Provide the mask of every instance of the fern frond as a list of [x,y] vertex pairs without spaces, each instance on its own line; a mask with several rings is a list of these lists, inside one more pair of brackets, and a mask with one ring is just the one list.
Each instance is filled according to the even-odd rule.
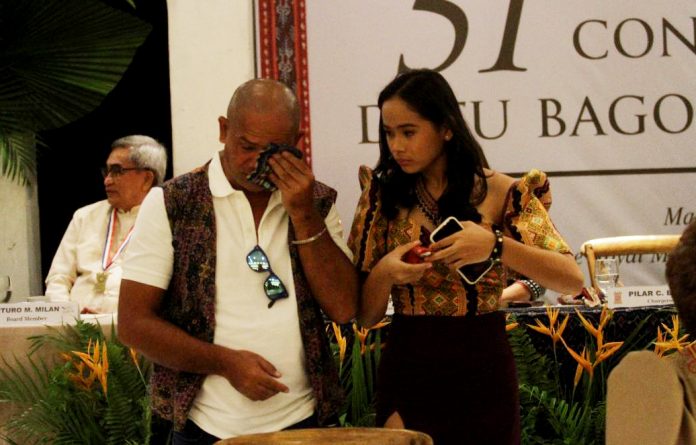
[[34,361],[31,357],[27,357],[28,366],[24,364],[15,356],[15,363],[13,367],[4,357],[2,359],[4,366],[0,368],[0,402],[10,402],[20,405],[33,402],[40,396],[46,393],[49,382],[49,373],[48,368],[43,360]]
[[556,365],[545,355],[540,354],[534,346],[526,329],[519,328],[509,331],[508,338],[510,344],[512,348],[520,384],[524,384],[532,387],[536,387],[548,392],[553,392],[555,387],[554,381],[549,374],[549,369]]
[[[564,440],[564,443],[579,445],[591,445],[603,443],[596,441],[593,434],[595,415],[593,407],[578,403],[569,404],[565,400],[552,396],[547,392],[535,387],[530,387],[526,385],[520,385],[520,397],[536,405],[543,414],[537,416],[537,420],[541,420],[547,423],[555,434],[555,438]],[[541,428],[537,423],[536,427],[543,430],[543,424]]]

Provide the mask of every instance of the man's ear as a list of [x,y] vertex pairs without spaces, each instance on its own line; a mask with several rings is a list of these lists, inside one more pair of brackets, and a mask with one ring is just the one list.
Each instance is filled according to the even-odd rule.
[[223,116],[219,116],[218,118],[219,128],[219,142],[223,143],[226,141],[228,128],[228,122],[227,118]]
[[149,189],[156,186],[156,176],[154,172],[150,170],[147,170],[145,171],[148,176],[150,186],[148,187],[146,187],[146,191],[149,191]]

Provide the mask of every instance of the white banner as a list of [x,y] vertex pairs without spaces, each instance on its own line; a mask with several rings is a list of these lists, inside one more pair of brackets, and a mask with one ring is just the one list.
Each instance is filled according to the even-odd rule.
[[[313,166],[316,176],[339,191],[339,211],[347,229],[350,225],[359,194],[357,175],[359,165],[375,166],[377,158],[378,93],[397,73],[401,67],[438,69],[448,79],[461,103],[464,116],[483,147],[493,169],[518,175],[536,167],[550,174],[554,200],[551,217],[576,252],[586,239],[619,235],[680,233],[696,213],[696,160],[694,110],[696,106],[696,3],[692,0],[535,1],[513,0],[403,0],[311,0],[306,3]],[[628,285],[664,284],[664,257],[642,256],[622,258],[622,281]]]

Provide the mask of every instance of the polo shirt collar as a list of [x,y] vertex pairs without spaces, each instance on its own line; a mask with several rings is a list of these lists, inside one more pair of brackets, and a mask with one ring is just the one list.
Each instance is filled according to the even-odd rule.
[[221,153],[216,153],[212,159],[208,169],[209,185],[211,193],[214,197],[225,197],[234,193],[239,193],[240,191],[233,188],[224,173],[222,166],[220,157]]

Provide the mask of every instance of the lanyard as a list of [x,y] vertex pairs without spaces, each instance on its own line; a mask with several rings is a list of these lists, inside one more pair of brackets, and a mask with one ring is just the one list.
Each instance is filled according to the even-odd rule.
[[111,249],[116,237],[115,230],[116,224],[118,219],[117,214],[117,210],[114,208],[111,213],[107,227],[105,243],[102,258],[102,267],[105,272],[109,268],[124,249],[131,238],[133,227],[130,228],[127,235],[116,251],[112,256],[110,255]]

